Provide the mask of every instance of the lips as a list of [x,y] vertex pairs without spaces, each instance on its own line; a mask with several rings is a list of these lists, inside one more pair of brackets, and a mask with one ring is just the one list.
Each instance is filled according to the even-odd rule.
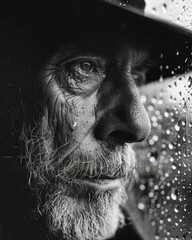
[[112,176],[102,175],[98,175],[100,176],[96,176],[92,177],[88,176],[82,178],[78,178],[78,184],[79,184],[83,187],[96,188],[94,189],[105,190],[112,190],[120,188],[122,185],[123,178],[125,181],[125,176],[121,176],[119,175],[111,177]]
[[85,178],[83,179],[79,179],[79,185],[80,183],[83,187],[84,186],[101,190],[113,190],[121,187],[122,185],[122,179],[120,178],[115,179],[115,178],[97,178]]

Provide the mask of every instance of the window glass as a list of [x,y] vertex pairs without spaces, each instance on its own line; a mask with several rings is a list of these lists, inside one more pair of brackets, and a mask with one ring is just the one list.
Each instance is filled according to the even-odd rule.
[[[141,98],[147,110],[150,117],[152,129],[150,135],[144,142],[135,144],[134,147],[138,161],[137,169],[135,172],[135,181],[129,187],[130,194],[129,203],[129,211],[134,222],[136,222],[136,227],[145,239],[192,239],[192,154],[192,149],[191,145],[192,141],[192,76],[190,72],[181,76],[175,76],[164,79],[160,78],[159,82],[149,84],[141,88]],[[189,29],[192,28],[192,20],[191,16],[192,6],[191,1],[184,1],[170,0],[164,1],[148,1],[146,13],[165,19],[169,19],[170,21],[184,26]],[[134,212],[132,209],[138,209]]]

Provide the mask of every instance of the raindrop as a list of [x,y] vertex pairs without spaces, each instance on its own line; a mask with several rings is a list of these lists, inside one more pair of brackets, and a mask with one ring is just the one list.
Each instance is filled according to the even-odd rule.
[[165,191],[162,191],[160,192],[162,196],[163,195],[165,194]]
[[151,223],[152,226],[156,226],[154,225],[156,224],[154,220],[152,220]]
[[152,137],[154,141],[158,141],[158,136],[157,135],[153,135],[153,137]]
[[169,117],[169,112],[165,111],[164,114],[164,115],[166,118]]
[[145,209],[145,205],[142,203],[138,203],[138,209],[140,210],[144,210]]
[[162,224],[164,223],[163,219],[160,219],[159,223]]
[[173,118],[171,118],[171,122],[174,122],[176,120]]
[[157,164],[155,157],[151,157],[150,156],[149,161],[155,165]]
[[182,126],[185,126],[186,124],[186,120],[184,120],[181,122]]
[[77,127],[77,122],[75,121],[70,124],[72,130],[75,130]]
[[173,145],[170,143],[169,142],[168,146],[171,151],[173,149]]
[[146,185],[142,184],[140,186],[140,190],[143,191],[144,191],[146,187],[144,186]]
[[154,143],[154,140],[150,139],[149,141],[149,145],[152,145],[150,146],[154,145],[155,141]]
[[144,94],[143,96],[142,94],[141,99],[142,104],[145,104],[147,102],[147,98]]
[[163,103],[163,99],[161,97],[158,101],[158,105],[162,105]]
[[154,6],[152,9],[153,14],[154,13],[156,12],[156,8]]
[[162,9],[163,13],[166,13],[167,11],[167,4],[163,3],[165,4],[162,4]]
[[188,112],[188,107],[186,102],[185,101],[183,108],[183,112]]
[[179,206],[177,205],[175,205],[174,212],[177,213],[179,212]]
[[175,130],[178,131],[180,130],[180,125],[179,127],[178,122],[175,126]]
[[184,204],[184,210],[186,213],[187,209],[187,204]]
[[166,220],[169,222],[173,221],[172,220],[170,217]]
[[175,201],[177,198],[177,193],[178,195],[177,190],[177,188],[173,188],[171,194],[171,199]]
[[151,100],[151,101],[154,105],[157,101],[157,98],[155,97],[154,96]]
[[169,65],[166,65],[165,68],[168,69],[169,69]]
[[171,132],[168,128],[166,131],[167,136],[168,134],[169,136]]
[[152,122],[157,122],[157,117],[156,116],[152,116],[151,119]]
[[189,75],[188,82],[188,87],[191,88],[192,84],[192,77],[190,76]]
[[153,111],[154,110],[154,106],[152,105],[148,105],[148,109],[149,111]]
[[177,168],[175,164],[173,162],[172,167],[172,169],[175,170]]
[[150,198],[153,198],[154,197],[154,193],[152,192],[150,192],[149,195]]

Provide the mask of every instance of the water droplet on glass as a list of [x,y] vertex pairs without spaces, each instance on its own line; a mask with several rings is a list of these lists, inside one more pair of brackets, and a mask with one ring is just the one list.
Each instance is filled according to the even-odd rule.
[[187,209],[187,204],[184,204],[184,210],[186,213]]
[[138,209],[140,210],[144,210],[145,209],[145,205],[142,203],[138,203]]
[[181,122],[182,126],[185,126],[186,124],[186,120],[184,120]]
[[179,212],[179,206],[177,204],[174,208],[174,212],[177,213]]
[[152,13],[156,13],[156,8],[154,6],[152,9]]
[[71,126],[72,130],[75,130],[77,126],[77,122],[75,121],[73,122],[72,122],[70,126]]
[[173,166],[171,166],[173,170],[176,170],[177,167],[176,166],[173,162],[172,165]]
[[166,220],[169,222],[171,222],[172,221],[170,217]]
[[168,146],[171,151],[173,149],[173,145],[170,143],[169,142]]
[[191,88],[192,84],[192,77],[190,76],[189,75],[188,82],[188,87]]
[[151,222],[151,226],[155,226],[156,223],[153,219]]
[[161,97],[158,101],[158,105],[162,105],[163,103],[163,99]]
[[185,102],[183,108],[183,112],[188,112],[188,109],[187,102]]
[[165,111],[164,114],[164,115],[166,118],[169,117],[169,112]]
[[153,111],[154,110],[154,106],[150,104],[149,106],[148,104],[148,109],[149,111]]
[[171,132],[168,128],[166,131],[167,136],[168,134],[169,136]]
[[144,94],[143,96],[142,94],[141,99],[142,104],[145,104],[147,102],[147,98]]
[[177,188],[173,188],[171,194],[171,199],[175,201],[177,198]]
[[166,13],[167,11],[167,4],[163,3],[165,4],[162,4],[162,9],[163,13]]
[[175,126],[175,130],[178,131],[180,130],[180,127],[177,123]]

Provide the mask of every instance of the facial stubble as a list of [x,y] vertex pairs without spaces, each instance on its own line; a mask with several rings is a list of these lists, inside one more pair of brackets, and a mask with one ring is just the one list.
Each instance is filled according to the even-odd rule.
[[[123,151],[120,151],[120,147],[116,148],[113,143],[109,150],[106,146],[98,149],[92,153],[83,153],[81,147],[72,153],[68,159],[65,159],[67,164],[59,165],[54,154],[52,141],[50,137],[51,136],[50,129],[45,129],[46,124],[41,124],[41,131],[39,126],[35,135],[33,130],[33,136],[25,142],[29,145],[26,158],[28,170],[30,174],[30,179],[37,196],[38,201],[38,209],[43,215],[47,217],[47,225],[50,231],[55,235],[60,236],[64,239],[88,240],[95,239],[101,240],[109,238],[113,236],[119,227],[123,226],[125,221],[122,209],[124,206],[127,198],[126,185],[114,190],[108,190],[102,191],[98,189],[85,189],[83,185],[74,180],[77,175],[82,177],[88,174],[105,174],[108,172],[111,176],[118,173],[123,175],[127,174],[126,179],[130,178],[130,174],[135,166],[135,154],[129,145],[125,146]],[[41,148],[41,152],[37,150]],[[81,159],[77,158],[81,155]],[[85,162],[82,161],[84,158]]]

